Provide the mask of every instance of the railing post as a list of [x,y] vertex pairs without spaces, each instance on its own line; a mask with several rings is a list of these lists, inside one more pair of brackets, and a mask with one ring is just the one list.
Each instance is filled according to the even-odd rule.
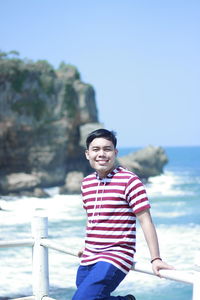
[[43,238],[47,238],[48,236],[48,218],[46,217],[42,217],[36,216],[33,218],[32,225],[32,235],[34,239],[33,252],[33,274],[32,278],[33,294],[35,296],[35,300],[41,300],[44,296],[48,296],[49,290],[49,278],[48,257],[48,248],[44,247],[40,245],[40,240]]
[[195,276],[194,276],[193,291],[193,296],[192,300],[199,300],[200,298],[200,272],[196,272]]

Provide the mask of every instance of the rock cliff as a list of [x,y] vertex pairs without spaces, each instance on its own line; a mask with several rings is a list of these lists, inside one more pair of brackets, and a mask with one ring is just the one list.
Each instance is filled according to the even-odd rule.
[[[56,71],[47,61],[40,61],[34,62],[20,59],[12,55],[0,52],[0,57],[0,194],[19,193],[34,193],[39,196],[46,196],[40,188],[58,185],[63,186],[60,192],[78,192],[82,176],[91,171],[84,156],[84,144],[85,136],[92,130],[102,127],[98,119],[98,113],[95,98],[95,92],[92,86],[81,81],[80,75],[77,69],[73,66],[62,63]],[[145,159],[137,169],[145,179],[162,171],[162,167],[166,162],[160,165],[156,172],[141,172],[141,168],[146,169]],[[71,184],[70,180],[72,174],[76,174],[77,181],[77,185]]]

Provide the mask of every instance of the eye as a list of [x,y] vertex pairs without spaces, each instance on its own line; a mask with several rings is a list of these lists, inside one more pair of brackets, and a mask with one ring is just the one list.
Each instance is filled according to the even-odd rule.
[[105,148],[104,151],[109,152],[113,150],[110,148]]

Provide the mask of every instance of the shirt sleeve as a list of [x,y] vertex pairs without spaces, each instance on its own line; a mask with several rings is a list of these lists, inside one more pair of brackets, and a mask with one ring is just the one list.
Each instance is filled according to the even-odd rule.
[[144,185],[139,178],[135,175],[136,176],[131,177],[128,182],[127,184],[126,191],[126,198],[130,206],[135,214],[147,209],[150,208],[150,205],[148,197]]

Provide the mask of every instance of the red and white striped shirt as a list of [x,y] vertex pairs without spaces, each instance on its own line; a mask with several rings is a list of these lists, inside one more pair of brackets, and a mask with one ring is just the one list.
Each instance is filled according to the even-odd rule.
[[151,207],[148,200],[144,186],[140,179],[133,173],[121,167],[115,169],[103,179],[98,178],[97,173],[94,173],[84,178],[82,185],[83,206],[86,210],[88,219],[85,242],[85,249],[82,256],[81,265],[89,265],[101,261],[105,261],[113,264],[125,273],[128,273],[133,264],[133,259],[135,251],[136,237],[136,214]]

